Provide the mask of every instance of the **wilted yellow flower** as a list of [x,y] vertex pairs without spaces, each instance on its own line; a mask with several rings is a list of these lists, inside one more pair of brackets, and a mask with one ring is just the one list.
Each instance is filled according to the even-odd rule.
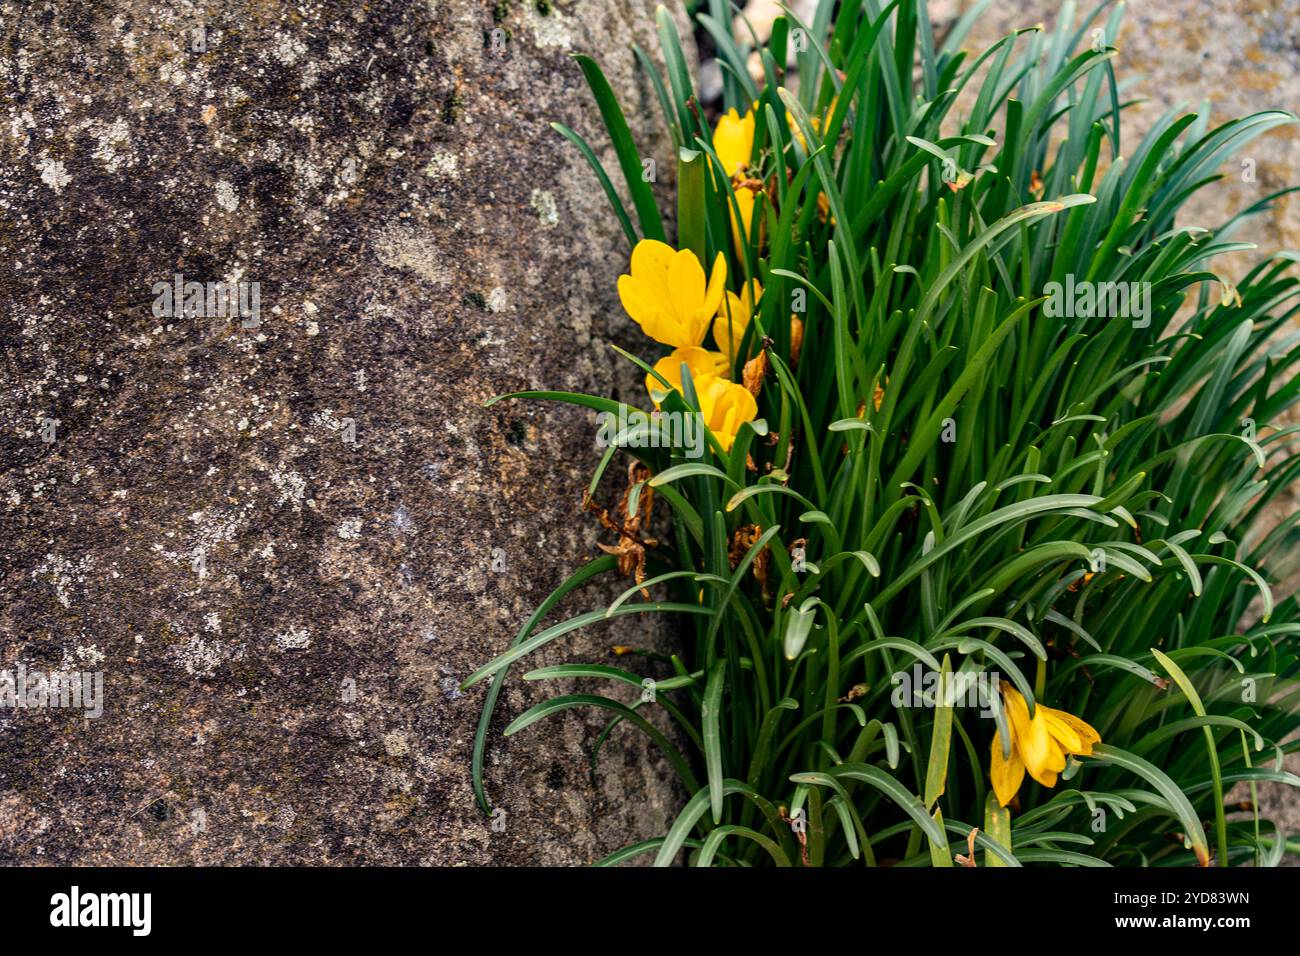
[[1002,682],[1002,690],[1011,742],[1011,755],[1004,758],[1000,734],[995,734],[992,746],[991,777],[994,791],[1000,804],[1004,806],[1017,794],[1026,772],[1035,780],[1046,787],[1055,787],[1058,773],[1065,768],[1067,754],[1090,755],[1094,744],[1100,742],[1100,736],[1094,728],[1074,715],[1038,704],[1031,720],[1025,698],[1007,682]]
[[713,323],[713,336],[716,344],[732,363],[735,359],[736,352],[747,329],[756,306],[762,295],[761,283],[756,279],[752,279],[743,289],[740,296],[730,291],[726,292]]
[[730,450],[741,425],[754,419],[757,414],[757,406],[754,396],[742,385],[733,383],[721,378],[712,377],[696,381],[696,389],[700,404],[700,410],[706,424],[726,451]]
[[632,252],[630,274],[620,275],[617,286],[621,302],[628,313],[652,339],[675,348],[686,348],[700,345],[725,291],[726,271],[725,257],[720,252],[713,263],[712,273],[706,286],[704,271],[695,253],[689,250],[677,250],[657,240],[641,239]]
[[[671,354],[659,360],[654,366],[654,370],[670,382],[674,390],[682,391],[681,365],[685,364],[689,370],[693,381],[698,384],[703,378],[718,377],[729,378],[729,362],[724,354],[699,347],[676,348]],[[661,381],[648,374],[645,380],[646,388],[657,409],[667,390]]]
[[800,356],[803,344],[805,327],[802,319],[797,314],[792,314],[790,330],[791,334],[791,359],[792,363],[797,363]]
[[768,370],[768,352],[766,348],[761,348],[756,357],[744,363],[742,374],[742,384],[756,399],[760,391]]
[[728,176],[733,177],[741,173],[749,164],[752,152],[755,132],[755,119],[752,110],[746,113],[743,119],[734,107],[720,117],[713,133],[713,147]]

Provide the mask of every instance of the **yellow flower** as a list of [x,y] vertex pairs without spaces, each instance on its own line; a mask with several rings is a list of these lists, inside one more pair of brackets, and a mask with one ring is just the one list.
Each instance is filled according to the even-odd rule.
[[730,362],[734,362],[737,350],[746,331],[756,306],[762,294],[762,287],[757,279],[753,279],[745,286],[740,297],[731,291],[726,292],[713,323],[713,335],[715,343],[727,357]]
[[[744,258],[745,254],[744,250],[749,241],[754,214],[756,192],[746,185],[736,185],[733,190],[736,200],[736,207],[732,206],[728,199],[727,204],[730,214],[733,237],[738,257]],[[763,221],[761,216],[758,223],[761,241]],[[739,218],[736,212],[739,208]]]
[[713,133],[713,144],[719,160],[730,178],[739,212],[738,216],[729,199],[724,200],[728,207],[737,254],[743,257],[745,245],[748,241],[755,202],[755,193],[748,184],[762,185],[745,179],[745,171],[749,167],[755,132],[755,115],[752,109],[742,118],[734,107],[720,118]]
[[628,313],[652,339],[675,348],[700,346],[725,291],[726,265],[723,253],[716,257],[707,285],[703,269],[695,253],[689,250],[676,250],[662,242],[642,238],[633,250],[629,275],[620,275],[617,286],[621,302]]
[[733,108],[720,117],[713,133],[713,147],[728,176],[733,177],[741,173],[749,164],[752,152],[755,132],[755,118],[751,109],[743,118]]
[[992,746],[991,777],[994,790],[1001,805],[1006,806],[1019,790],[1026,772],[1044,787],[1055,787],[1058,773],[1065,768],[1067,754],[1090,755],[1094,744],[1100,742],[1100,736],[1094,728],[1074,715],[1038,704],[1031,720],[1025,698],[1008,683],[1002,682],[1002,689],[1011,741],[1011,755],[1004,758],[1001,735],[995,733]]
[[[726,356],[719,352],[711,352],[699,347],[676,348],[670,355],[658,360],[653,369],[670,382],[674,390],[682,391],[681,365],[685,364],[689,369],[693,381],[698,384],[702,379],[712,377],[728,377],[729,363]],[[645,380],[646,388],[657,409],[668,391],[661,381],[648,374]]]
[[710,377],[696,381],[696,389],[704,421],[725,450],[729,451],[742,424],[752,421],[757,414],[757,406],[754,396],[742,385],[733,383],[717,377]]
[[[797,140],[802,148],[807,151],[809,147],[805,137],[798,123],[792,113],[787,110],[786,115],[787,124],[792,134]],[[823,134],[822,124],[824,116],[815,114],[809,116],[809,122],[812,128],[819,136]],[[838,97],[833,97],[825,109],[825,118],[829,118],[834,114]]]

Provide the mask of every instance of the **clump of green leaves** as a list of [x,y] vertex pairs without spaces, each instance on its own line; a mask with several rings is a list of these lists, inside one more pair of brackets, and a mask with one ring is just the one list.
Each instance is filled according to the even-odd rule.
[[[711,0],[697,19],[714,37],[725,72],[725,106],[756,117],[749,178],[762,181],[746,246],[733,244],[734,191],[716,153],[670,18],[658,16],[666,77],[641,49],[680,159],[679,245],[729,257],[732,290],[757,277],[765,290],[736,360],[766,356],[758,419],[700,461],[666,448],[625,448],[650,470],[635,480],[627,506],[656,491],[672,513],[671,537],[648,555],[648,601],[632,583],[616,602],[548,624],[558,605],[619,564],[604,554],[567,579],[522,627],[510,649],[467,679],[466,687],[493,675],[476,743],[475,786],[486,811],[481,762],[497,694],[508,669],[541,645],[628,614],[673,614],[687,630],[682,652],[657,674],[597,662],[542,668],[524,678],[590,680],[592,692],[555,697],[519,715],[504,731],[511,735],[570,707],[608,710],[609,732],[630,724],[661,746],[690,796],[668,833],[613,854],[608,864],[652,853],[657,863],[811,865],[874,864],[1107,865],[1277,864],[1287,840],[1269,820],[1224,804],[1234,783],[1300,782],[1280,766],[1297,723],[1297,598],[1271,592],[1295,567],[1295,514],[1271,528],[1262,521],[1300,470],[1284,415],[1300,395],[1300,346],[1285,324],[1300,306],[1291,253],[1262,260],[1228,293],[1211,266],[1218,255],[1253,247],[1231,238],[1273,195],[1216,229],[1178,222],[1179,211],[1245,142],[1294,118],[1271,110],[1211,128],[1208,112],[1163,115],[1138,143],[1121,143],[1120,117],[1128,102],[1111,66],[1121,10],[1063,8],[1056,31],[1018,30],[976,57],[960,49],[978,5],[937,45],[923,2],[823,1],[810,24],[783,17],[759,52],[766,80],[756,85],[745,66],[752,49],[731,38],[727,3]],[[895,706],[895,689],[917,663],[924,671],[1004,680],[1025,698],[1083,717],[1102,737],[1090,756],[1070,757],[1054,788],[1027,781],[1006,808],[989,791],[989,755],[1007,721],[995,689],[985,713],[932,696],[924,706]],[[581,136],[560,127],[590,161],[631,244],[666,232],[621,108],[593,60],[579,57],[618,156],[627,191],[621,195]],[[1047,306],[1054,283],[1138,283],[1151,296],[1143,317],[1063,313]],[[616,403],[595,395],[525,393],[616,413]],[[787,50],[796,50],[798,90],[785,89]],[[690,381],[664,407],[692,408]],[[592,490],[621,449],[610,447],[595,472]]]

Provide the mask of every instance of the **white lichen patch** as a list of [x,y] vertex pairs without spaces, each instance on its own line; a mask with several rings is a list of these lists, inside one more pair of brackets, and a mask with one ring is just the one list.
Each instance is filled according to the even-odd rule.
[[[224,543],[234,544],[245,521],[243,514],[230,509],[213,508],[193,512],[187,517],[194,527],[192,532],[185,535],[186,544],[182,547],[175,548],[161,542],[153,544],[152,550],[172,564],[184,564],[203,569],[204,576],[211,570],[208,565],[218,547]],[[167,538],[175,538],[177,533],[168,531]],[[196,564],[201,558],[202,564]]]
[[174,86],[179,86],[185,82],[187,78],[186,73],[177,62],[170,61],[162,64],[159,70],[159,77],[165,83],[169,82]]
[[424,168],[424,176],[431,178],[455,178],[458,173],[458,159],[455,154],[447,150],[439,150],[431,158]]
[[221,180],[216,183],[215,190],[217,204],[228,212],[234,212],[238,209],[240,202],[239,198],[232,184],[225,180]]
[[95,667],[103,663],[106,658],[105,654],[99,650],[98,645],[93,643],[86,645],[78,645],[75,649],[75,655],[80,663],[91,667]]
[[337,533],[338,537],[344,540],[357,540],[361,537],[362,531],[362,519],[358,518],[349,518],[340,523],[337,529]]
[[463,695],[459,687],[459,683],[454,677],[446,676],[441,679],[439,684],[440,688],[445,696],[449,701],[454,701],[460,699]]
[[[299,192],[309,192],[320,187],[324,181],[324,176],[316,164],[303,157],[293,157],[292,164],[294,170],[295,186]],[[310,219],[311,212],[307,215]]]
[[392,226],[382,232],[374,242],[373,247],[378,260],[389,267],[411,270],[421,277],[439,286],[448,285],[452,278],[446,259],[431,238],[416,234],[408,228],[400,226]]
[[311,638],[309,629],[297,625],[292,625],[287,630],[276,635],[274,639],[275,646],[281,650],[305,650],[310,646]]
[[37,168],[40,172],[40,179],[50,187],[56,194],[60,194],[65,187],[71,182],[71,178],[61,160],[55,160],[44,156],[37,164]]
[[92,157],[101,163],[108,172],[116,172],[124,165],[130,165],[133,158],[129,155],[130,137],[130,129],[125,119],[119,118],[109,124],[98,120],[90,124],[89,131],[96,140],[96,146],[92,151]]
[[277,472],[271,475],[272,483],[280,493],[277,502],[277,506],[282,505],[287,502],[291,503],[295,512],[300,512],[305,494],[306,486],[305,480],[297,471],[283,472]]
[[544,16],[539,13],[532,13],[529,18],[536,46],[543,49],[552,48],[566,50],[572,49],[574,37],[569,18],[565,16],[552,6],[550,12]]
[[281,32],[276,34],[273,42],[272,53],[279,62],[291,66],[307,53],[307,47],[301,40],[291,34]]
[[89,558],[82,557],[75,563],[57,554],[47,553],[43,563],[32,572],[32,580],[46,580],[53,586],[56,599],[65,609],[71,606],[73,587],[83,582],[91,564]]
[[417,524],[406,505],[399,504],[392,514],[391,523],[394,532],[407,535],[416,535],[419,529]]
[[241,659],[245,656],[245,646],[216,640],[210,643],[197,635],[192,635],[185,644],[176,649],[173,656],[176,663],[193,676],[210,677],[224,664]]
[[[36,129],[35,118],[29,110],[10,110],[9,136],[16,141],[26,142],[29,137],[25,131]],[[0,63],[4,62],[0,58]]]
[[546,228],[551,228],[557,225],[559,221],[558,209],[554,195],[550,191],[535,187],[530,198],[530,204],[537,213],[541,224]]

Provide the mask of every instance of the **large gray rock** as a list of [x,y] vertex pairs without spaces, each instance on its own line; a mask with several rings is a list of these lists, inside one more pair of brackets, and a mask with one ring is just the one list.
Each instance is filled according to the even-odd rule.
[[[490,793],[507,815],[496,833],[471,801],[468,756],[484,688],[458,693],[456,683],[500,650],[551,586],[596,553],[597,525],[578,508],[596,454],[588,416],[543,404],[481,405],[490,395],[524,386],[609,392],[620,384],[607,340],[631,333],[613,290],[628,251],[581,156],[545,125],[555,119],[584,132],[612,167],[612,155],[570,50],[596,53],[662,171],[672,167],[650,85],[634,68],[631,41],[654,51],[653,0],[548,0],[163,4],[129,0],[107,6],[47,3],[0,6],[0,337],[0,666],[104,672],[103,716],[88,721],[62,710],[0,711],[0,861],[10,863],[579,863],[664,829],[676,800],[664,763],[629,729],[612,735],[597,787],[587,781],[587,753],[601,719],[573,712],[503,743],[490,751]],[[259,282],[261,327],[233,319],[154,315],[155,285],[179,274],[196,281]],[[631,624],[571,640],[541,660],[607,656],[610,643],[664,643],[664,633]],[[501,697],[506,716],[543,695],[515,678]]]

